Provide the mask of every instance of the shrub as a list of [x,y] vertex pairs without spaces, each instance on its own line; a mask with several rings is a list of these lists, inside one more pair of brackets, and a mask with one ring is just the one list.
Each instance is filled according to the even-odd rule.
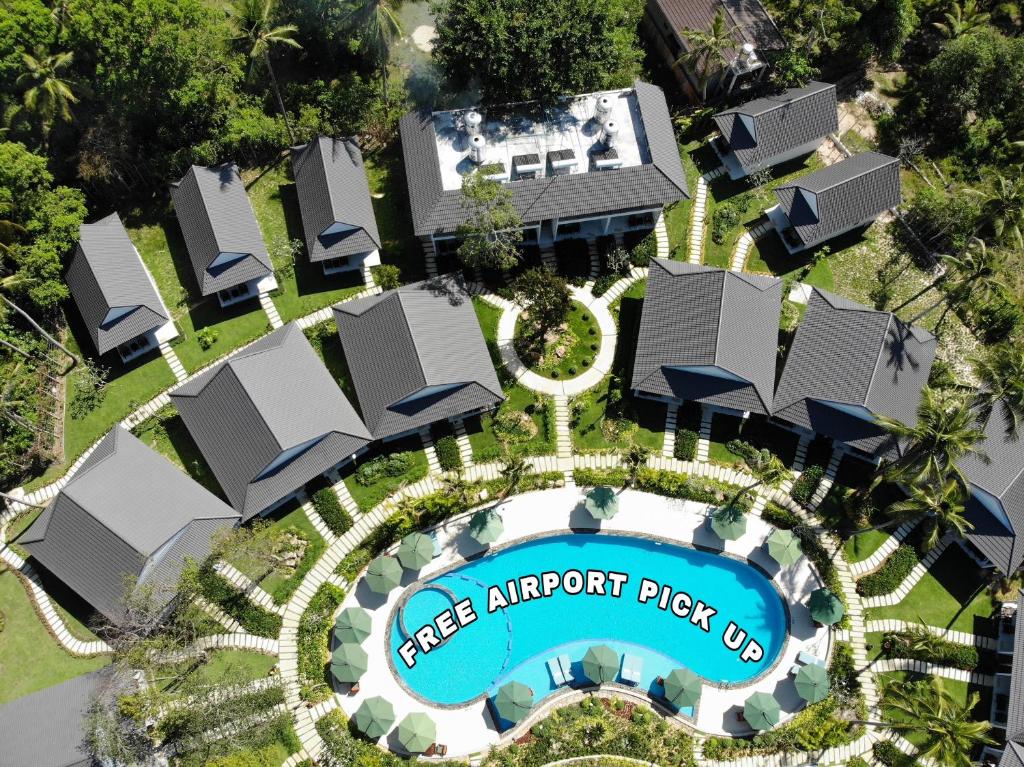
[[879,596],[892,593],[907,577],[919,561],[917,553],[914,548],[906,544],[901,544],[885,561],[879,569],[857,581],[857,592],[862,596],[868,597]]
[[679,460],[684,461],[689,461],[695,459],[699,435],[696,431],[689,429],[678,429],[676,433],[674,449],[674,457]]
[[873,755],[877,761],[888,767],[916,767],[917,763],[913,757],[905,754],[896,747],[892,741],[885,740],[874,743],[872,747]]
[[653,230],[633,247],[630,253],[630,261],[633,266],[644,268],[649,266],[651,260],[657,256],[657,241]]
[[802,521],[797,515],[773,502],[769,500],[761,514],[761,518],[778,529],[792,529],[801,525]]
[[359,466],[354,475],[357,483],[364,486],[369,486],[387,477],[399,477],[409,471],[412,465],[412,457],[410,453],[402,452],[388,455],[381,455]]
[[848,759],[846,763],[846,767],[870,767],[869,763],[861,757],[857,756],[853,756]]
[[331,531],[336,535],[341,536],[352,527],[353,521],[350,515],[341,504],[335,491],[328,486],[315,492],[312,497],[313,507]]
[[240,624],[249,633],[268,638],[277,638],[281,629],[281,618],[277,615],[258,607],[214,571],[211,559],[197,571],[197,584],[203,596]]
[[618,281],[619,277],[617,274],[605,274],[600,276],[595,280],[591,290],[592,295],[596,297],[604,294]]
[[790,497],[802,505],[807,505],[810,501],[818,487],[824,474],[824,468],[819,465],[812,465],[804,470],[794,483],[790,492]]
[[980,659],[977,649],[973,646],[960,644],[932,635],[925,629],[916,629],[885,633],[882,642],[883,654],[888,658],[907,658],[971,671],[977,668]]
[[333,613],[344,598],[345,592],[332,584],[324,583],[315,593],[300,620],[297,633],[298,666],[302,699],[313,702],[320,702],[330,697],[331,689],[326,680],[326,668],[329,656],[330,629],[333,623]]
[[399,267],[391,264],[384,264],[371,267],[371,272],[373,276],[375,284],[379,286],[383,290],[392,290],[398,288],[401,284],[401,275]]
[[724,244],[728,232],[737,226],[740,222],[742,214],[740,208],[729,201],[724,204],[717,206],[712,216],[711,233],[712,240],[717,244]]
[[202,350],[209,350],[217,340],[219,335],[219,331],[211,327],[204,327],[197,332],[196,336],[198,344]]
[[436,441],[435,446],[435,450],[441,469],[446,472],[460,470],[463,465],[456,438],[452,435],[445,435]]
[[605,256],[605,268],[608,276],[617,279],[618,277],[626,275],[630,271],[631,259],[630,253],[622,247],[617,246],[610,249]]

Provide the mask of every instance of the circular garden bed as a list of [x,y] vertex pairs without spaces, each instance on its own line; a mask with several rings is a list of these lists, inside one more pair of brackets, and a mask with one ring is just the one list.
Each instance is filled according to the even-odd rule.
[[572,300],[566,321],[542,336],[534,331],[527,312],[520,315],[516,323],[514,335],[514,349],[525,366],[534,373],[552,379],[560,380],[573,378],[583,373],[593,365],[601,345],[601,333],[596,319],[591,311],[580,302]]

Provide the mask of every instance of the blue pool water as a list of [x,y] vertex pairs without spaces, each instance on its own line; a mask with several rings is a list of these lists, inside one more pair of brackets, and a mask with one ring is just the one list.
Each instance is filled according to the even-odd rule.
[[[457,705],[493,691],[512,678],[532,687],[537,701],[556,688],[544,663],[555,655],[569,654],[577,680],[585,679],[579,663],[590,644],[606,643],[619,653],[629,652],[644,661],[640,686],[658,694],[655,679],[680,665],[715,683],[737,683],[756,676],[772,665],[786,638],[786,612],[779,595],[764,575],[746,563],[693,549],[627,536],[578,534],[553,536],[513,546],[459,567],[432,580],[405,603],[402,616],[406,632],[413,633],[458,601],[469,597],[478,618],[428,653],[417,653],[415,666],[409,669],[397,652],[406,638],[396,612],[391,633],[391,647],[395,668],[412,691],[438,704]],[[488,587],[499,584],[507,597],[507,581],[548,571],[563,573],[569,569],[615,571],[629,575],[619,598],[584,593],[569,595],[559,586],[550,596],[514,604],[488,615]],[[637,599],[643,577],[684,592],[718,610],[709,620],[710,633],[656,605],[657,597],[643,604]],[[765,650],[762,659],[745,661],[723,643],[723,633],[732,620]]]

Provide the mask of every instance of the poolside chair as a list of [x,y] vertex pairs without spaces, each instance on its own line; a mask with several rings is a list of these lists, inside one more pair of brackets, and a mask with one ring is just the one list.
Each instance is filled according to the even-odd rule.
[[801,651],[797,657],[798,661],[806,665],[816,665],[824,667],[826,665],[823,660],[805,651]]
[[802,667],[800,663],[794,663],[789,670],[789,675],[796,675],[799,671],[801,667]]
[[547,661],[546,665],[551,676],[553,683],[558,687],[566,685],[568,680],[567,680],[562,672],[558,658],[552,658]]
[[567,654],[558,656],[558,662],[566,684],[572,684],[575,680],[571,670],[571,660]]
[[442,551],[441,546],[438,535],[436,530],[432,530],[428,535],[431,539],[433,543],[433,555],[435,558],[441,555]]
[[624,653],[620,675],[622,682],[634,686],[638,686],[641,680],[643,665],[643,660],[636,656]]

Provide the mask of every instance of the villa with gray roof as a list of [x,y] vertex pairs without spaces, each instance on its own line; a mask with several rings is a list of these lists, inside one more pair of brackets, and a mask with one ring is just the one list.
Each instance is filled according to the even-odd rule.
[[122,362],[130,361],[178,335],[173,321],[157,290],[156,285],[131,241],[118,215],[114,213],[92,224],[81,224],[79,231],[80,237],[66,275],[66,280],[73,300],[81,315],[90,338],[100,356],[116,350]]
[[403,436],[439,421],[462,418],[495,409],[504,399],[470,296],[456,280],[441,278],[408,285],[370,297],[335,305],[334,314],[345,355],[365,423],[374,438],[389,439]]
[[765,212],[789,253],[797,253],[869,224],[885,212],[898,206],[901,200],[899,159],[874,152],[864,152],[778,187],[774,191],[780,203]]
[[415,234],[421,239],[428,257],[457,248],[456,230],[473,212],[464,203],[461,191],[467,173],[481,172],[505,185],[523,222],[525,242],[546,246],[559,239],[595,237],[652,228],[666,204],[690,197],[665,97],[659,87],[637,81],[633,88],[567,97],[550,106],[532,103],[438,112],[420,111],[405,116],[399,124]]
[[741,179],[759,171],[813,153],[828,135],[838,130],[838,118],[835,85],[813,81],[802,87],[788,89],[779,94],[760,98],[718,113],[713,117],[721,135],[710,143],[733,180]]
[[935,355],[937,339],[925,330],[907,324],[891,313],[873,310],[834,294],[815,288],[811,292],[805,315],[796,332],[776,392],[772,411],[774,417],[788,422],[803,432],[822,434],[872,460],[899,455],[899,445],[876,421],[876,416],[886,416],[911,426],[917,423],[917,412]]
[[369,284],[370,267],[380,264],[381,239],[376,222],[362,155],[355,138],[337,139],[321,136],[308,144],[292,148],[293,170],[308,256],[311,262],[321,264],[325,274],[336,274],[351,271],[362,271],[365,281]]
[[736,413],[771,414],[778,331],[782,297],[782,280],[772,277],[734,272],[676,261],[653,259],[650,266],[636,350],[631,387],[637,396],[678,404],[688,400]]
[[211,167],[193,165],[181,180],[172,185],[171,195],[175,211],[190,258],[201,296],[216,295],[221,306],[227,306],[278,288],[271,261],[237,166],[233,162]]
[[253,343],[224,362],[187,381],[169,396],[232,506],[241,513],[243,521],[268,512],[294,496],[308,482],[347,463],[364,451],[372,436],[298,326],[292,322]]
[[210,553],[212,536],[239,523],[239,515],[230,507],[119,425],[100,441],[86,461],[17,541],[34,559],[115,625],[124,618],[128,591],[134,584],[151,589],[158,606],[171,603],[179,577],[187,558],[202,562]]

